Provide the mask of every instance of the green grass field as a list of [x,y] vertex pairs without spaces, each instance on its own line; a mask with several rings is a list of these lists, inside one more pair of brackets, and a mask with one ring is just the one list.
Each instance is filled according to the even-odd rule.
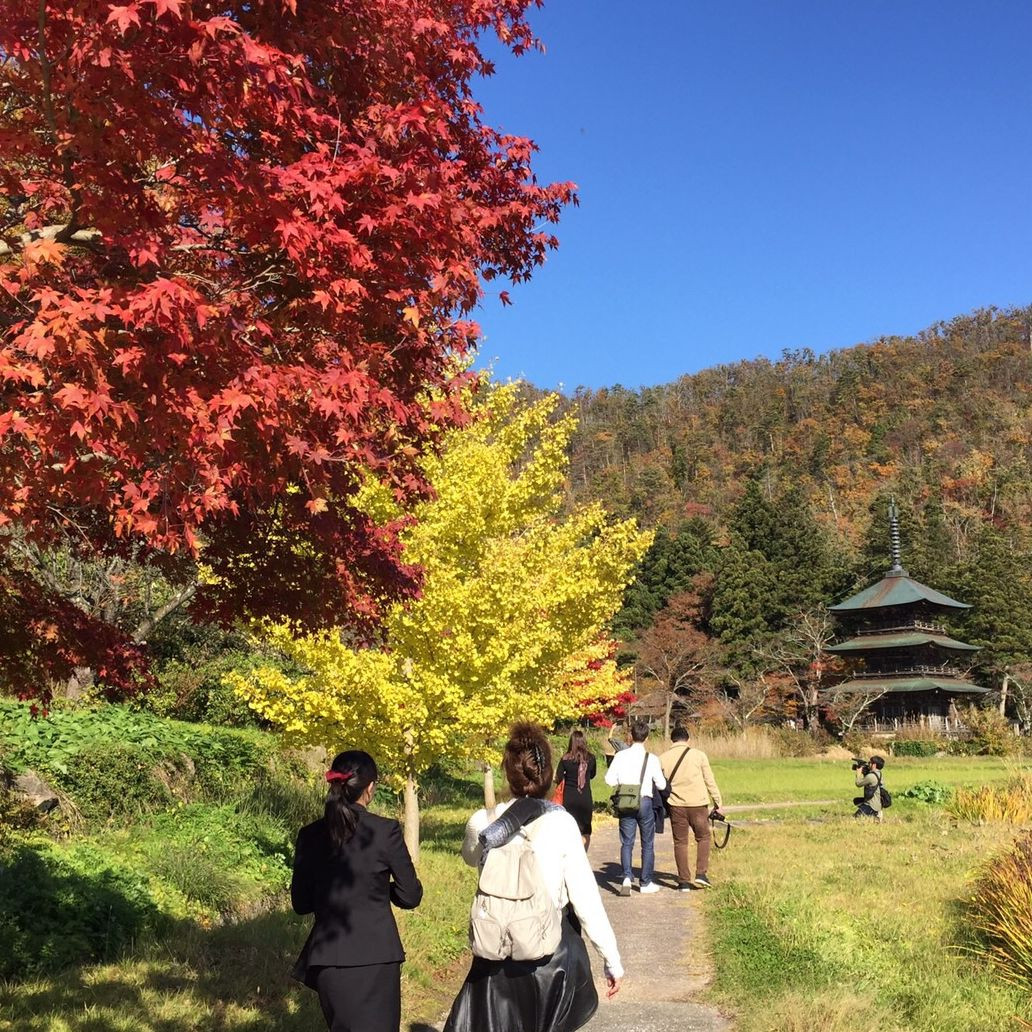
[[[713,759],[711,763],[726,803],[730,805],[768,802],[842,799],[845,807],[856,793],[849,761],[814,758],[766,760]],[[1004,779],[1021,766],[1016,760],[992,757],[964,757],[898,758],[888,757],[884,775],[885,786],[894,794],[923,781],[936,781],[948,785],[977,784]]]
[[843,807],[772,811],[743,814],[728,850],[718,853],[709,873],[718,887],[705,901],[716,972],[711,998],[735,1014],[740,1032],[840,1032],[873,1027],[882,1032],[977,1032],[1018,1028],[1017,1015],[1029,1016],[1029,1001],[968,952],[964,904],[973,870],[1014,839],[1016,828],[1000,824],[967,825],[949,819],[942,809],[900,797],[900,790],[925,780],[954,785],[1004,779],[1016,766],[987,758],[937,758],[890,761],[885,780],[898,795],[883,824],[858,823],[845,814],[852,791],[849,767],[815,760],[727,761],[714,766],[730,802],[845,797]]
[[[905,787],[924,781],[955,785],[1004,779],[1017,765],[993,758],[890,759],[885,781],[898,797],[883,826],[858,825],[847,816],[854,789],[848,762],[816,759],[713,760],[714,770],[729,804],[832,800],[836,802],[795,809],[755,809],[737,815],[731,847],[717,855],[710,872],[718,888],[704,899],[717,975],[711,993],[717,1003],[736,1014],[740,1032],[838,1032],[876,1025],[881,1032],[973,1032],[1010,1028],[1027,1003],[965,950],[963,903],[971,870],[1013,837],[1014,828],[998,825],[969,826],[950,821],[941,809],[898,796]],[[54,847],[58,853],[79,856],[80,869],[93,854],[136,867],[155,893],[173,893],[161,935],[142,938],[109,962],[76,966],[0,986],[0,1032],[305,1032],[322,1027],[314,995],[290,982],[289,971],[309,924],[290,913],[282,888],[288,856],[276,861],[280,845],[270,839],[256,852],[247,835],[274,819],[283,830],[308,805],[261,798],[193,805],[189,825],[158,812],[122,830],[100,829]],[[451,773],[427,784],[420,872],[427,891],[422,907],[398,916],[408,955],[403,988],[406,1024],[435,1019],[445,1009],[466,969],[466,926],[474,876],[457,855],[465,821],[482,800],[478,775]],[[608,796],[601,762],[593,790],[599,803]]]

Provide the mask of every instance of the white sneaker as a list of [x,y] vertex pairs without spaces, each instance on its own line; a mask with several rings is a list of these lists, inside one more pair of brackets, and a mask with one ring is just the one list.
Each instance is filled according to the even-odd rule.
[[619,895],[624,896],[630,896],[632,885],[630,878],[626,878],[622,881]]
[[660,891],[660,885],[655,882],[650,882],[650,883],[642,885],[639,890],[641,894],[652,894]]

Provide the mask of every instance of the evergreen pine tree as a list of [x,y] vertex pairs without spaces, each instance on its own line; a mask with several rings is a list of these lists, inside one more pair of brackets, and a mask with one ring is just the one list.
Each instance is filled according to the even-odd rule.
[[957,622],[958,633],[972,644],[980,646],[982,650],[975,659],[976,669],[986,686],[997,687],[1004,668],[1032,662],[1032,576],[1029,556],[1018,551],[1009,535],[990,525],[985,525],[980,530],[969,558],[961,567],[958,582],[960,600],[972,606]]
[[848,564],[816,521],[800,489],[792,487],[771,498],[758,479],[752,479],[747,486],[745,495],[733,511],[729,522],[732,536],[738,539],[745,550],[759,553],[766,561],[771,584],[764,616],[768,631],[779,631],[801,613],[824,604],[849,585]]
[[752,672],[758,665],[757,651],[771,638],[769,615],[776,605],[775,593],[776,581],[774,568],[760,551],[747,548],[744,541],[737,537],[721,552],[711,601],[709,629],[721,642],[729,666],[741,672]]
[[625,593],[623,606],[614,621],[614,632],[626,639],[651,623],[655,614],[663,608],[671,597],[692,590],[693,580],[700,572],[712,570],[717,559],[711,540],[712,532],[708,523],[698,517],[682,524],[673,536],[664,527],[658,530],[652,545],[639,565],[637,576]]

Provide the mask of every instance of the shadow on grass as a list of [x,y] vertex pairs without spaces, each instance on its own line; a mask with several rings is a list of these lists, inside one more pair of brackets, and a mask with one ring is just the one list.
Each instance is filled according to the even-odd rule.
[[315,994],[294,982],[288,975],[308,928],[287,912],[275,911],[223,927],[207,930],[191,924],[181,924],[166,938],[114,963],[96,967],[67,968],[33,982],[9,983],[0,988],[0,1029],[42,1032],[58,1027],[71,1032],[183,1032],[194,1029],[215,1032],[226,1029],[266,1032],[305,1032],[321,1028],[323,1021]]
[[435,764],[420,780],[421,806],[427,809],[440,806],[466,808],[471,812],[483,806],[483,786],[481,782],[458,776]]

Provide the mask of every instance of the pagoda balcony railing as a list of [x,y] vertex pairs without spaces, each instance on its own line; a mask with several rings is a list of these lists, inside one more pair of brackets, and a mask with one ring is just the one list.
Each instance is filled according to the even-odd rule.
[[867,670],[854,673],[853,677],[875,679],[888,677],[921,674],[928,674],[958,678],[962,676],[961,671],[957,668],[945,665],[912,665],[901,669],[881,670]]
[[897,633],[913,631],[926,631],[939,634],[947,634],[945,626],[934,622],[916,620],[904,625],[870,627],[861,629],[856,632],[858,636],[871,635],[881,635],[891,633]]

